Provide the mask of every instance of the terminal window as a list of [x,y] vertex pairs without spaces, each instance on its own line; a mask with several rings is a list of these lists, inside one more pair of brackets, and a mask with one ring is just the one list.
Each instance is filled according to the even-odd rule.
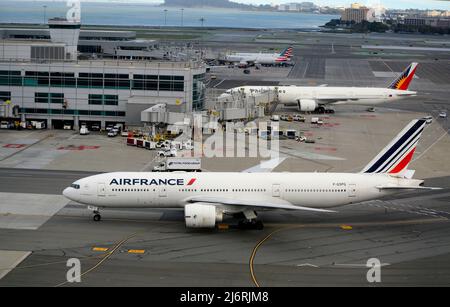
[[64,94],[62,93],[41,93],[37,92],[36,94],[35,92],[35,103],[44,103],[61,104],[61,106],[64,102]]
[[168,76],[146,75],[140,75],[136,74],[133,79],[132,86],[133,90],[166,91],[184,91],[185,86],[184,85],[184,76],[174,76],[170,75]]
[[0,101],[6,102],[5,101],[11,100],[11,92],[9,92],[1,91],[0,94]]
[[33,59],[50,60],[64,60],[64,54],[65,50],[64,47],[42,46],[31,46],[31,58]]
[[22,81],[21,72],[19,71],[0,71],[0,85],[15,86],[22,86]]
[[88,101],[90,105],[104,105],[117,106],[119,101],[118,96],[119,95],[106,95],[90,94],[88,98]]

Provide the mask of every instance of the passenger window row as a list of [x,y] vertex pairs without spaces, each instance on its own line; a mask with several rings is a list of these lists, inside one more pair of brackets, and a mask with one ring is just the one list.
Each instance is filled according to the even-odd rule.
[[112,189],[113,192],[153,192],[151,191],[156,192],[156,189]]
[[[232,192],[266,192],[266,190],[264,189],[231,189]],[[200,189],[200,192],[228,192],[231,190],[227,189]],[[179,192],[197,192],[197,189],[180,189]]]
[[305,193],[309,193],[322,192],[320,193],[328,192],[337,193],[344,192],[348,191],[345,189],[286,189],[285,192]]

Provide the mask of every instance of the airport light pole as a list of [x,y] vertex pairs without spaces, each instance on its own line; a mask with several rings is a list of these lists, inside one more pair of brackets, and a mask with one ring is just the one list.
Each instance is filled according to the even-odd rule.
[[44,11],[44,23],[43,23],[45,26],[46,22],[46,15],[47,5],[43,5]]
[[165,18],[164,19],[164,25],[167,26],[167,16],[168,10],[166,9],[164,9]]
[[204,22],[207,20],[203,17],[201,19],[200,17],[201,26],[203,27],[204,26]]
[[183,27],[184,23],[184,8],[181,8],[181,27]]

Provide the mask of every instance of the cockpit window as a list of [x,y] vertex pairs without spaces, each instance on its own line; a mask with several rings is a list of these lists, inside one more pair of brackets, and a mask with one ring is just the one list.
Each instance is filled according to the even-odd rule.
[[78,190],[80,189],[80,185],[76,184],[72,184],[71,187]]

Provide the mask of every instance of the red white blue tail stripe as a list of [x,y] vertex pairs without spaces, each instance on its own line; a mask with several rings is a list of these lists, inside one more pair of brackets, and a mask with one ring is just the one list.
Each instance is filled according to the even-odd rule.
[[289,59],[292,57],[293,53],[293,47],[289,46],[291,47],[286,48],[283,52],[280,53],[280,57],[283,57]]
[[416,149],[417,145],[426,125],[426,120],[422,119],[412,121],[405,129],[403,129],[394,140],[363,169],[362,173],[377,173],[398,174],[406,170],[411,161]]

